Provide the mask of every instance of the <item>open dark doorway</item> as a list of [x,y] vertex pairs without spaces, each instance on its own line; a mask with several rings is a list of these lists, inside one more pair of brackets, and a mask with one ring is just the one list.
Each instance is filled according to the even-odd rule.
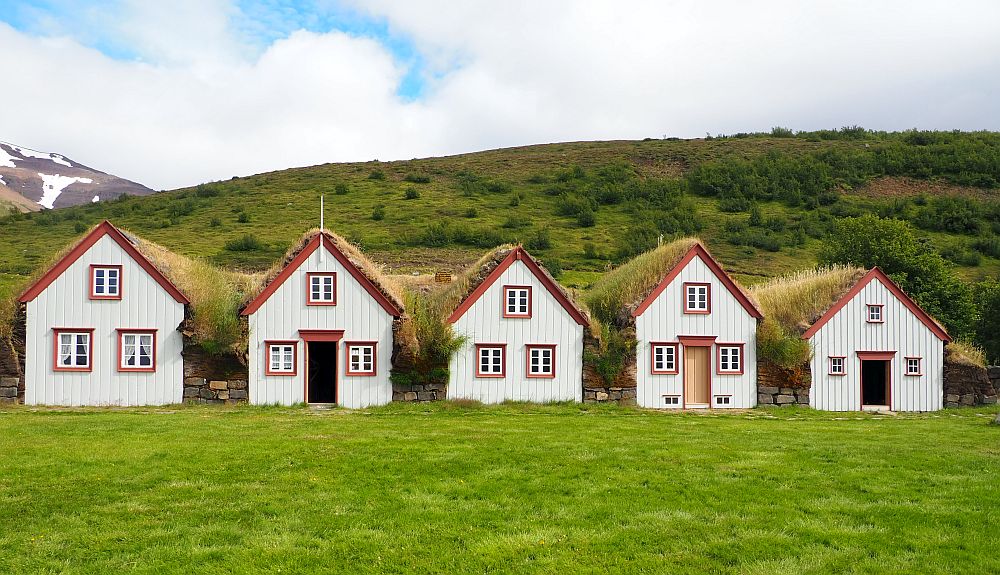
[[862,405],[889,406],[889,361],[879,360],[861,360],[861,371]]
[[337,402],[337,368],[338,346],[336,342],[312,341],[307,343],[308,347],[307,398],[307,403],[328,403],[332,404]]

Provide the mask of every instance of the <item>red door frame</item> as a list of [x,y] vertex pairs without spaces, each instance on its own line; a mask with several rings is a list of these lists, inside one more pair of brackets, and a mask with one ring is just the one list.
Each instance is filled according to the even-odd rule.
[[339,343],[344,335],[344,330],[299,329],[299,335],[304,343],[304,375],[303,388],[305,403],[310,405],[309,396],[309,342],[331,342],[335,343],[335,347],[334,356],[336,364],[334,387],[335,385],[335,404],[339,405],[341,397],[340,388],[340,377],[339,350]]
[[864,384],[864,369],[863,362],[867,360],[872,361],[884,361],[886,370],[885,379],[887,401],[889,410],[892,411],[892,371],[891,366],[897,351],[857,351],[856,354],[861,362],[859,382],[859,410],[863,412],[864,400],[863,394]]

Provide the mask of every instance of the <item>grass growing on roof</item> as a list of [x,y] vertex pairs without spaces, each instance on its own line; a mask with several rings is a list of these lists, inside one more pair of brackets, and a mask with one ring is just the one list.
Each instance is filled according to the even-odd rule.
[[462,407],[445,403],[320,412],[303,408],[0,409],[0,573],[72,572],[77,573],[613,573],[1000,573],[995,541],[1000,524],[994,501],[1000,465],[996,427],[988,425],[998,408],[955,409],[942,414],[837,414],[790,408],[735,413],[667,414],[609,406],[516,404]]
[[855,284],[865,273],[864,269],[845,266],[835,266],[797,272],[752,287],[749,292],[756,299],[764,316],[758,327],[757,334],[758,354],[760,358],[786,368],[794,368],[809,360],[811,356],[810,344],[801,338],[801,334]]
[[971,343],[960,340],[956,340],[947,344],[945,348],[946,361],[953,363],[978,367],[986,367],[986,355],[983,349]]
[[592,314],[604,324],[614,325],[620,323],[623,309],[637,305],[653,289],[693,245],[700,241],[696,238],[683,238],[660,246],[637,256],[613,270],[597,281],[584,297],[584,301]]

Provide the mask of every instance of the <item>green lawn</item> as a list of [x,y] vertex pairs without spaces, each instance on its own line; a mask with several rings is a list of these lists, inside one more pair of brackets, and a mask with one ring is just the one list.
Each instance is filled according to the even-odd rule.
[[359,412],[269,408],[67,409],[0,408],[0,567],[1,573],[243,573],[247,572],[454,573],[806,573],[876,572],[999,573],[1000,426],[988,425],[997,409],[952,410],[926,415],[877,416],[763,409],[731,414],[665,414],[613,407],[508,405],[490,408],[443,405],[395,405]]

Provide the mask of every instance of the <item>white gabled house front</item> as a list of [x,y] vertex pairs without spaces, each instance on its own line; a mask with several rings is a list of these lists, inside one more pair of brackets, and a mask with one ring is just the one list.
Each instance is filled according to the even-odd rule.
[[390,379],[394,321],[402,315],[402,306],[352,261],[336,243],[334,236],[317,231],[304,244],[288,263],[240,313],[248,318],[249,336],[249,401],[254,404],[334,404],[354,408],[385,404],[393,399]]
[[803,337],[810,342],[812,348],[810,406],[817,409],[835,411],[880,410],[907,411],[934,411],[942,408],[944,388],[944,345],[951,340],[945,329],[898,287],[886,274],[876,267],[869,271],[843,296],[803,333]]
[[448,319],[456,334],[466,338],[464,345],[449,361],[448,399],[472,399],[487,403],[497,403],[509,400],[541,402],[566,401],[582,401],[584,330],[589,324],[587,316],[523,248],[517,245],[455,309]]
[[729,276],[701,244],[694,244],[631,314],[635,320],[637,347],[636,388],[637,402],[640,407],[673,409],[694,408],[752,408],[757,402],[756,329],[762,314],[756,305]]
[[74,405],[161,405],[181,402],[183,385],[183,337],[179,329],[184,320],[188,300],[137,248],[132,240],[106,220],[96,227],[21,295],[20,300],[26,306],[25,377],[25,404]]

